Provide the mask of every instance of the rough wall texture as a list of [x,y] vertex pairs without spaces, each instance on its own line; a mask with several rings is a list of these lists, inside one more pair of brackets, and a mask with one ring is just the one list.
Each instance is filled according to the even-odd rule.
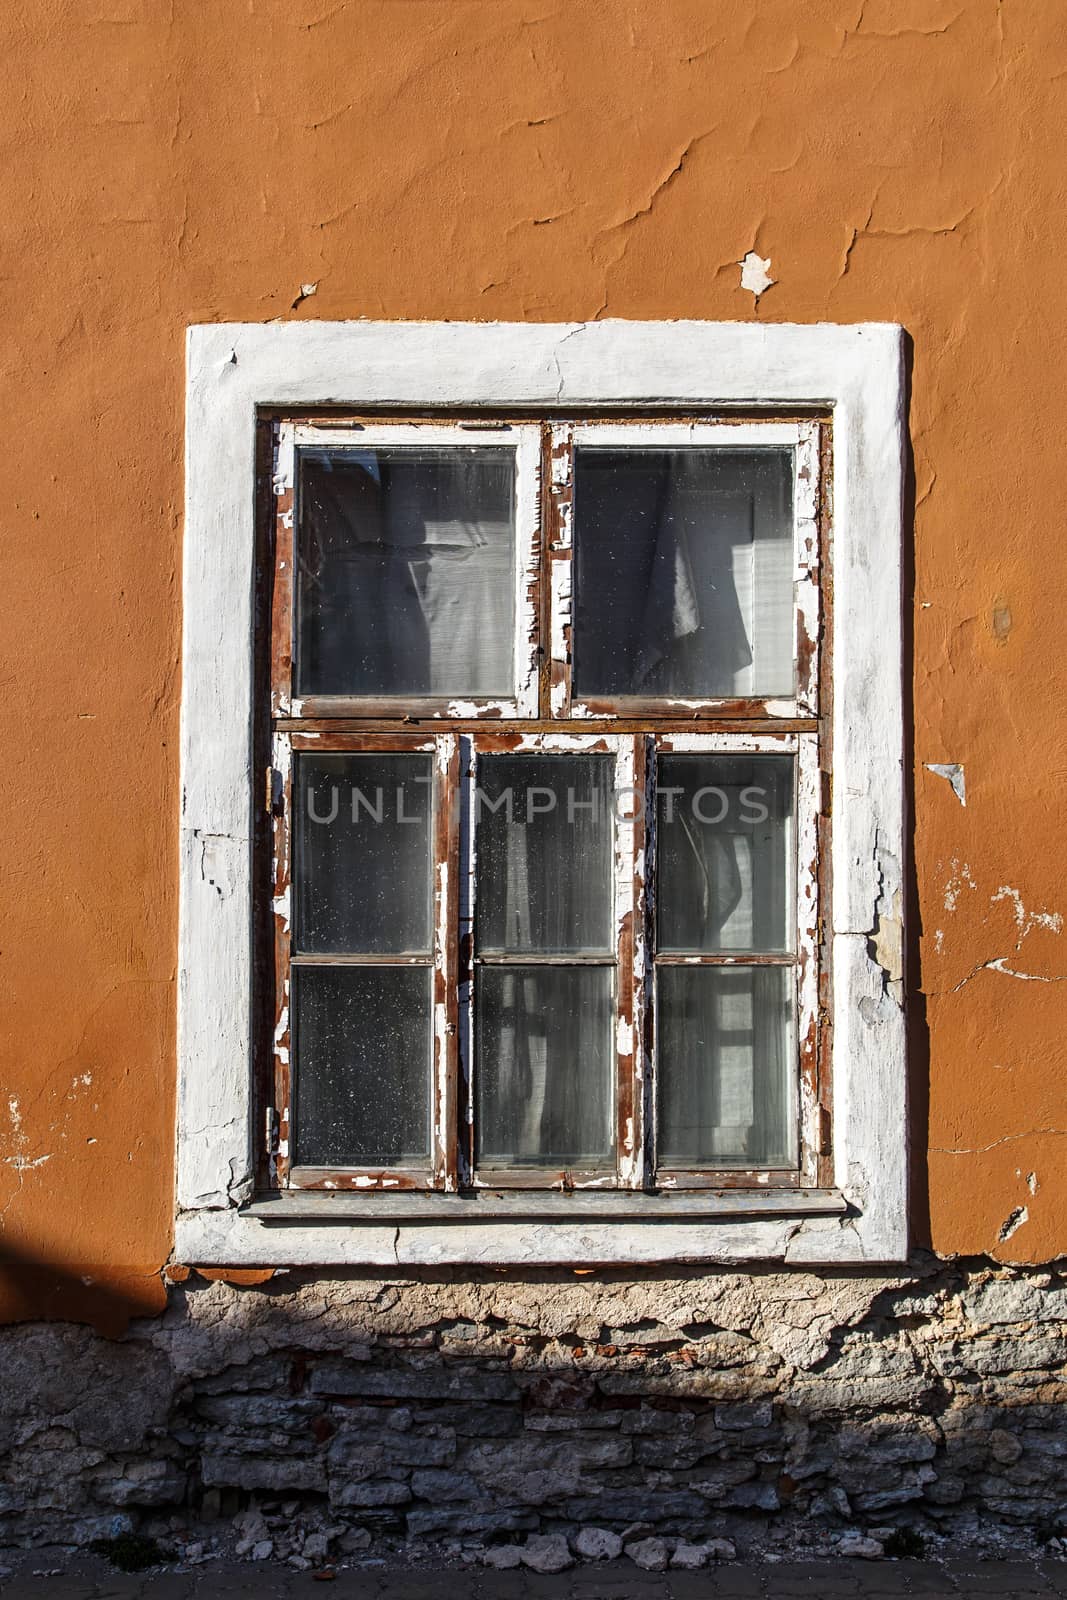
[[169,1313],[135,1323],[121,1343],[80,1328],[43,1324],[12,1330],[0,1344],[0,1540],[83,1539],[108,1531],[117,1515],[162,1531],[249,1508],[286,1509],[275,1530],[246,1527],[289,1554],[298,1528],[350,1539],[391,1533],[419,1541],[573,1530],[584,1522],[619,1533],[634,1525],[695,1540],[727,1534],[744,1545],[754,1529],[771,1525],[914,1527],[965,1534],[992,1517],[1017,1529],[1052,1529],[1067,1510],[1067,1276],[946,1267],[929,1260],[892,1278],[782,1274],[646,1276],[548,1274],[537,1282],[481,1273],[460,1285],[443,1276],[386,1281],[360,1274],[324,1281],[288,1273],[257,1289],[191,1280],[173,1292]]
[[[917,1234],[938,1249],[1039,1264],[1067,1247],[1064,1066],[1060,780],[1067,761],[1061,439],[1065,422],[1061,125],[1067,86],[1067,29],[1060,0],[670,0],[659,6],[598,0],[552,6],[519,0],[250,0],[245,8],[146,0],[13,0],[7,11],[0,118],[6,236],[1,387],[5,448],[3,684],[10,780],[3,786],[4,899],[0,1215],[7,1258],[2,1309],[10,1318],[71,1314],[111,1327],[163,1306],[172,1196],[183,335],[189,321],[286,317],[895,319],[913,336],[914,515],[911,687],[916,834],[911,914]],[[752,249],[769,261],[774,285],[756,298],[737,264]],[[165,1350],[167,1322],[140,1331],[136,1348]],[[951,783],[929,764],[962,766],[966,806]]]

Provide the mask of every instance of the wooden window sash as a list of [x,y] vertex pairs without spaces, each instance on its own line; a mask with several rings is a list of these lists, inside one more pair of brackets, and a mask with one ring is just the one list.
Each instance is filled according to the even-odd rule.
[[[621,716],[656,723],[678,718],[774,721],[819,716],[820,544],[819,532],[820,426],[817,422],[783,423],[684,423],[665,421],[633,423],[550,424],[546,558],[549,571],[550,716],[560,719]],[[574,463],[576,450],[583,446],[603,448],[723,448],[784,447],[793,450],[793,589],[796,636],[794,694],[783,698],[676,698],[668,696],[578,696],[573,683],[574,535]]]
[[[462,423],[392,423],[374,420],[357,427],[288,422],[278,423],[274,479],[275,515],[275,554],[272,618],[272,717],[317,720],[333,718],[374,722],[417,717],[450,721],[457,717],[513,720],[537,716],[540,613],[540,525],[541,425],[515,422],[486,423],[474,429]],[[421,446],[505,447],[514,450],[516,461],[515,494],[513,693],[499,697],[295,695],[293,677],[295,637],[295,539],[299,513],[299,453],[301,449],[333,449],[357,452],[391,447],[414,448]]]
[[[820,639],[827,627],[819,559],[830,428],[817,422],[680,424],[676,422],[501,424],[512,438],[521,433],[518,474],[527,496],[545,466],[543,514],[532,528],[517,514],[519,540],[516,657],[518,692],[512,704],[429,701],[294,701],[291,693],[296,450],[301,442],[367,448],[408,439],[423,443],[472,442],[462,425],[386,424],[348,428],[282,422],[275,424],[274,517],[275,558],[271,605],[271,710],[274,729],[268,803],[271,813],[275,992],[271,1106],[266,1109],[270,1186],[290,1189],[413,1190],[601,1189],[718,1190],[806,1187],[829,1181],[825,1147],[820,1141],[830,1097],[824,1070],[829,988],[819,946],[828,872],[828,819],[820,802],[829,759],[825,731],[830,696]],[[473,909],[474,848],[466,821],[476,752],[495,748],[483,718],[537,718],[539,730],[500,736],[512,750],[515,738],[536,739],[539,750],[612,747],[646,804],[616,829],[617,944],[616,1167],[614,1173],[501,1171],[480,1178],[473,1168],[471,1056],[473,1008],[470,955]],[[654,1168],[653,979],[650,936],[656,753],[693,746],[735,753],[781,747],[790,738],[797,755],[797,926],[798,1162],[796,1171],[758,1169],[658,1170]],[[292,753],[301,750],[435,750],[433,1142],[429,1169],[293,1168],[288,1004]],[[571,631],[574,443],[669,444],[681,439],[701,444],[791,444],[794,449],[794,592],[798,634],[796,694],[791,701],[573,701]],[[450,732],[399,734],[394,723],[448,718]],[[478,426],[478,440],[499,443],[494,431]],[[549,644],[538,669],[538,640]]]

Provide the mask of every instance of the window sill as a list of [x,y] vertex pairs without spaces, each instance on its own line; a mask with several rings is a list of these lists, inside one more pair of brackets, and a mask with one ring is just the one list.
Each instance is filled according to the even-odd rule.
[[312,1222],[375,1223],[503,1221],[536,1220],[562,1223],[581,1221],[669,1222],[768,1217],[842,1215],[849,1209],[846,1199],[837,1189],[757,1189],[658,1194],[629,1191],[497,1191],[488,1189],[464,1195],[407,1191],[403,1192],[299,1191],[260,1197],[242,1208],[242,1214],[272,1224]]

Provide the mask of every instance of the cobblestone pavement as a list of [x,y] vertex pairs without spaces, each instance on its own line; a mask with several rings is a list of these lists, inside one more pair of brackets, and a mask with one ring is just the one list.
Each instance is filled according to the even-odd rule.
[[551,1577],[524,1571],[492,1572],[482,1568],[406,1571],[369,1568],[340,1570],[330,1582],[277,1566],[213,1563],[189,1569],[127,1575],[110,1571],[102,1562],[87,1560],[55,1573],[24,1567],[0,1581],[1,1600],[214,1600],[232,1596],[236,1600],[437,1600],[643,1600],[819,1600],[876,1600],[899,1596],[956,1596],[966,1600],[995,1596],[1002,1600],[1067,1596],[1067,1562],[1039,1561],[872,1562],[841,1559],[831,1562],[729,1563],[701,1572],[648,1574],[625,1562],[586,1566]]

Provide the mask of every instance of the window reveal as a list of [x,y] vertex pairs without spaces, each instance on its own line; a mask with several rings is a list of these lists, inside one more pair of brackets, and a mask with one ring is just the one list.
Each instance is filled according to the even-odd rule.
[[818,467],[824,424],[518,423],[497,428],[366,422],[358,428],[277,423],[272,653],[275,922],[275,1036],[268,1111],[269,1182],[289,1188],[675,1189],[813,1185],[825,1180],[825,1003],[820,1007],[819,870],[827,826],[820,804],[829,751],[819,683],[821,614]]

